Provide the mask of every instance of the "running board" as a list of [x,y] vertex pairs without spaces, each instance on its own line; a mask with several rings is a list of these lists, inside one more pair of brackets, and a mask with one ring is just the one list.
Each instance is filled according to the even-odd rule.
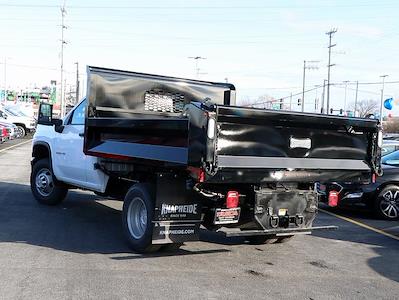
[[337,230],[339,226],[315,226],[317,227],[303,228],[280,228],[264,230],[246,230],[240,231],[233,229],[234,230],[224,229],[220,229],[216,232],[221,232],[227,237],[253,236],[270,235],[282,236],[286,235],[309,234],[314,230]]

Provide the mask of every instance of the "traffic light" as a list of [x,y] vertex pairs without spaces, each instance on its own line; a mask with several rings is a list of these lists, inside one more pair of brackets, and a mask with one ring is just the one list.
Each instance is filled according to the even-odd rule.
[[301,106],[301,99],[299,97],[298,102],[298,106]]
[[340,111],[340,115],[343,115],[343,109],[341,107]]
[[333,114],[333,108],[330,108],[330,114]]

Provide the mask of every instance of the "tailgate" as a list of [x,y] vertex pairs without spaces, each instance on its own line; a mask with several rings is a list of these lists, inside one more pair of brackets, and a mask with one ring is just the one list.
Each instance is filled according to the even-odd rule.
[[376,172],[379,167],[379,162],[377,140],[379,126],[376,120],[313,114],[289,112],[237,107],[217,106],[216,117],[218,131],[214,157],[218,169],[254,169],[319,170],[342,170],[364,172]]

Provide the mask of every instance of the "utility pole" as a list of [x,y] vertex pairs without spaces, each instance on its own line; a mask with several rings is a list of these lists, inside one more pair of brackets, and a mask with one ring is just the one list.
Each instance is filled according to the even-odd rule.
[[63,5],[61,8],[61,15],[62,19],[61,28],[61,67],[60,94],[60,100],[61,112],[61,116],[62,118],[65,114],[66,106],[65,107],[64,88],[64,77],[63,79],[64,71],[64,44],[65,46],[66,42],[64,39],[64,31],[67,27],[64,25],[64,21],[66,13],[65,4],[65,0],[64,0]]
[[325,92],[325,88],[327,79],[326,81],[324,78],[323,82],[323,86],[322,99],[321,111],[320,111],[322,115],[324,112],[324,108]]
[[347,84],[350,82],[347,80],[342,82],[345,84],[345,89],[344,104],[344,114],[346,113],[347,101]]
[[380,120],[382,123],[383,119],[383,105],[384,99],[383,101],[384,94],[384,90],[385,78],[389,76],[390,75],[383,75],[379,76],[382,78],[382,84],[381,95],[380,112]]
[[359,83],[357,80],[356,85],[356,90],[355,99],[354,112],[355,117],[356,115],[357,108],[358,92],[358,87]]
[[289,108],[290,106],[290,111],[292,111],[292,91],[290,94],[290,103]]
[[78,62],[74,63],[76,64],[76,90],[75,103],[78,103],[79,99],[79,87],[80,89],[79,84],[79,64]]
[[190,59],[194,59],[195,61],[196,78],[197,79],[199,79],[200,72],[199,63],[198,61],[201,59],[204,59],[202,60],[206,59],[205,57],[197,56],[193,57],[187,57]]
[[329,114],[330,98],[330,68],[335,65],[333,64],[331,64],[331,48],[335,47],[336,45],[337,44],[332,44],[332,37],[337,31],[337,29],[331,29],[330,31],[326,33],[329,37],[328,56],[328,69],[327,88],[327,114]]
[[313,65],[307,66],[306,62],[307,63],[317,63],[320,61],[308,61],[304,60],[303,71],[303,83],[302,96],[301,111],[304,112],[304,107],[305,87],[305,83],[306,69],[318,69],[318,67],[316,66],[311,66]]
[[7,99],[6,91],[7,89],[7,79],[6,81],[7,75],[7,70],[6,66],[7,58],[6,56],[4,59],[4,99],[3,97],[4,103]]

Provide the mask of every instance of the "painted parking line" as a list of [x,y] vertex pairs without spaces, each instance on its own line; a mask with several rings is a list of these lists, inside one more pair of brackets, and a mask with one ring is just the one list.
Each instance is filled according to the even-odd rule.
[[19,143],[8,147],[0,150],[0,154],[1,153],[14,148],[21,145],[26,144],[32,141],[30,138],[29,140],[25,141]]
[[369,230],[374,232],[388,237],[396,240],[399,241],[399,237],[392,234],[386,232],[377,228],[370,226],[361,222],[354,220],[350,218],[346,217],[327,211],[323,209],[319,208],[319,210],[325,213],[335,217],[346,221],[351,223]]

